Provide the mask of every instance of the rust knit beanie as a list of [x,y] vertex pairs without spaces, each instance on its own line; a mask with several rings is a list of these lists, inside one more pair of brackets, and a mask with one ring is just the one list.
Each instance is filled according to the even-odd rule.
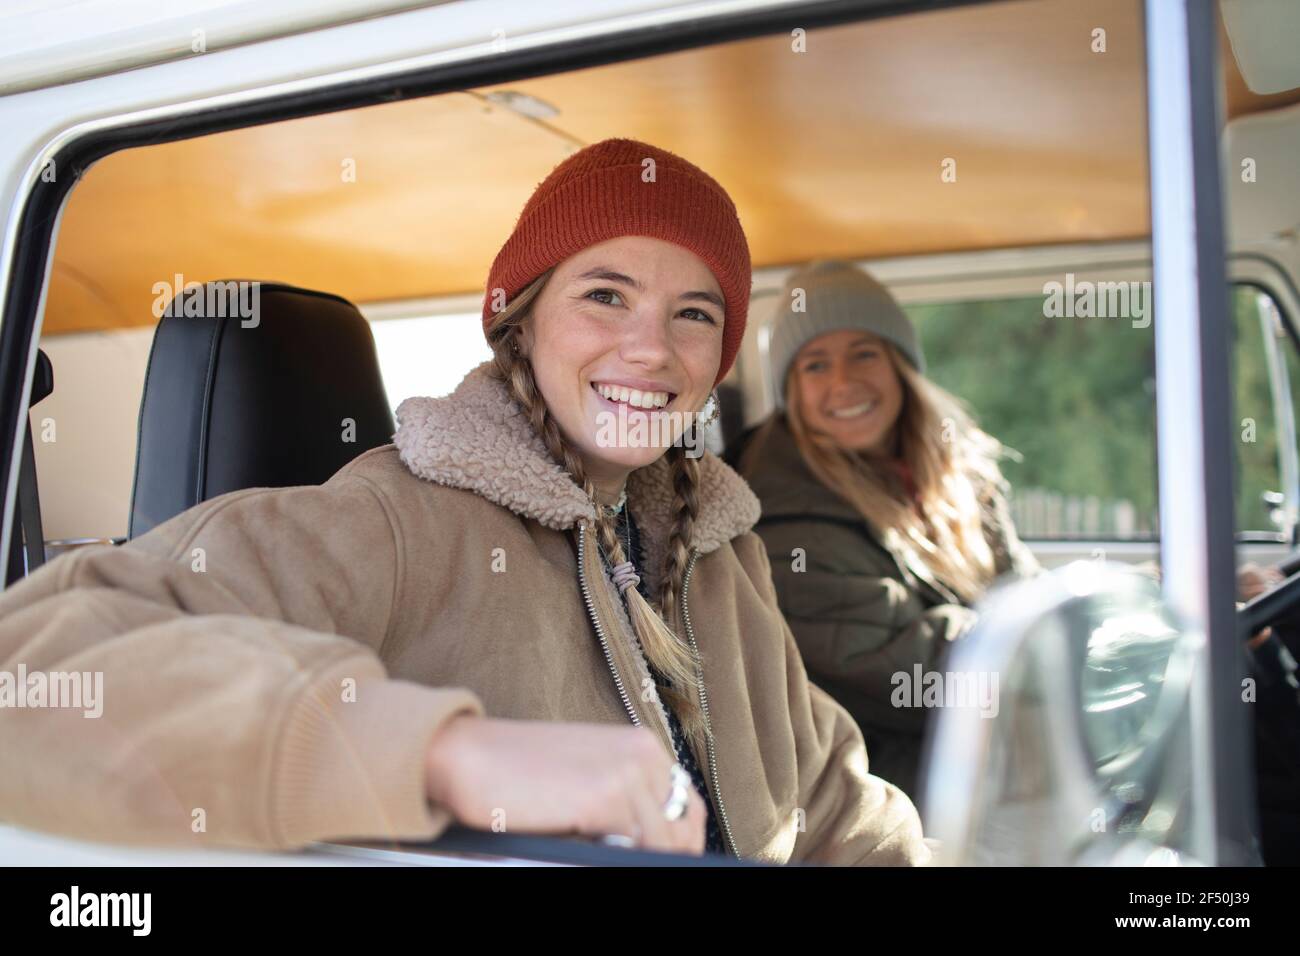
[[723,379],[732,366],[744,334],[751,283],[751,262],[747,242],[734,205],[722,187],[702,170],[670,152],[631,139],[609,139],[584,148],[558,165],[537,187],[524,208],[513,231],[493,262],[488,279],[483,314],[485,332],[490,318],[542,272],[591,245],[622,236],[643,236],[661,239],[686,248],[705,262],[720,285],[726,305],[721,360],[715,384]]

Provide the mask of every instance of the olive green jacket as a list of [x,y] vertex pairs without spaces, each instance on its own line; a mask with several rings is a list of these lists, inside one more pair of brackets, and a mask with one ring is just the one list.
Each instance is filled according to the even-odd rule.
[[[947,646],[971,627],[977,615],[923,564],[888,548],[879,533],[846,501],[822,485],[805,465],[782,413],[761,448],[745,449],[746,477],[761,503],[762,515],[755,529],[765,542],[782,611],[794,633],[810,679],[830,693],[857,720],[866,740],[872,771],[917,798],[917,775],[927,710],[893,705],[891,698],[917,665],[925,672],[942,669]],[[1029,575],[1038,572],[1036,560],[1017,537],[1001,488],[985,494],[985,530],[999,574]]]

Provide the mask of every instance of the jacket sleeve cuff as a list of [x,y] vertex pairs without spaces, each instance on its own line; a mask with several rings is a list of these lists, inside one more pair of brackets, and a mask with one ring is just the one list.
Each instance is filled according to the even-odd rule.
[[426,796],[425,770],[427,749],[439,729],[456,715],[483,715],[482,702],[469,690],[434,688],[403,681],[361,677],[355,684],[355,700],[343,700],[341,679],[317,681],[300,696],[289,713],[272,770],[270,843],[282,848],[299,847],[314,841],[356,839],[432,839],[452,821],[450,812],[429,802]]

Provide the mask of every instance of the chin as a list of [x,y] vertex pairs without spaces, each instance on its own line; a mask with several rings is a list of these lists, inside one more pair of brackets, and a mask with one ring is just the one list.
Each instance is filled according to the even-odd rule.
[[583,454],[609,470],[632,471],[650,464],[663,457],[674,439],[678,437],[668,420],[643,415],[639,412],[629,416],[623,424],[606,409],[600,409],[586,422],[587,438],[583,443]]
[[829,438],[842,449],[853,451],[861,450],[865,446],[874,440],[874,436],[860,427],[845,427],[840,421],[824,418],[814,424],[814,428]]
[[628,447],[626,448],[598,448],[599,460],[610,468],[622,470],[633,471],[653,463],[665,454],[667,448],[649,447],[640,448]]
[[832,436],[843,449],[853,452],[870,452],[878,448],[882,443],[882,436],[874,433],[861,434],[863,433],[840,434],[832,433]]

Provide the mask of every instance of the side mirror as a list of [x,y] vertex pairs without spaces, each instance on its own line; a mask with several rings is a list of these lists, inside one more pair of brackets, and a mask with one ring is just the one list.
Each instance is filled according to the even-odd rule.
[[1164,605],[1156,581],[1125,566],[1084,561],[1034,578],[997,587],[980,606],[979,624],[952,647],[945,664],[947,681],[996,687],[993,707],[942,707],[932,723],[922,767],[921,807],[926,833],[941,842],[940,863],[986,865],[1058,865],[1186,862],[1187,851],[1194,847],[1189,712],[1193,666],[1203,643],[1202,635],[1188,632]]
[[1266,490],[1261,493],[1261,500],[1269,521],[1285,536],[1288,541],[1294,544],[1296,537],[1297,525],[1295,509],[1287,506],[1286,494],[1272,490]]

